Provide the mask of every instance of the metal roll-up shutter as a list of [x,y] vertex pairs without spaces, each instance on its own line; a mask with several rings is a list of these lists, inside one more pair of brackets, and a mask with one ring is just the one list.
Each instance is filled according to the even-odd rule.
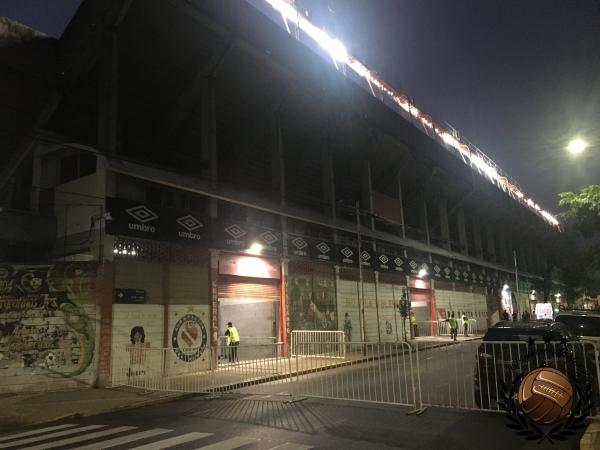
[[221,275],[220,274],[218,286],[218,297],[224,299],[257,299],[278,301],[280,297],[280,287],[279,280],[275,279],[268,279]]

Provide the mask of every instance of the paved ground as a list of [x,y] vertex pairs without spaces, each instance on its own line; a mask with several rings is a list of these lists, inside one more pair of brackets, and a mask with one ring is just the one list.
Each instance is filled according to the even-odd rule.
[[238,448],[249,450],[360,449],[429,449],[460,450],[482,448],[487,450],[556,449],[578,449],[579,437],[553,444],[526,441],[505,426],[506,421],[501,414],[462,411],[446,409],[429,409],[420,416],[407,415],[407,408],[393,406],[311,399],[294,403],[276,397],[254,396],[232,396],[213,400],[197,397],[164,404],[76,420],[69,420],[23,430],[17,430],[11,435],[0,437],[0,448],[41,449],[57,448],[64,449],[136,448],[151,449],[163,448],[228,450]]

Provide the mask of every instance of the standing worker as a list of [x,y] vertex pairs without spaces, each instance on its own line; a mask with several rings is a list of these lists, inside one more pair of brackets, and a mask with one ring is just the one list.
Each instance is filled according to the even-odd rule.
[[416,317],[414,311],[411,311],[410,316],[410,321],[412,329],[413,334],[413,338],[415,338],[419,336],[418,330],[418,326]]
[[469,337],[468,332],[468,328],[469,320],[466,315],[467,314],[463,314],[462,318],[463,322],[463,333],[465,337]]
[[457,339],[458,321],[456,320],[454,312],[452,312],[450,317],[448,320],[450,328],[450,334],[451,338],[455,341],[457,341]]
[[240,342],[239,334],[237,328],[233,326],[232,322],[228,322],[228,327],[226,332],[224,333],[227,338],[227,344],[229,348],[229,362],[238,362],[237,353],[237,348]]

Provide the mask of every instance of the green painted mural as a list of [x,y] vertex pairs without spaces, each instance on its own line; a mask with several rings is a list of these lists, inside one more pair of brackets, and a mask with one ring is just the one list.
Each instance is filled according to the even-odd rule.
[[94,357],[95,341],[95,322],[91,316],[95,314],[95,304],[92,294],[95,288],[97,264],[89,263],[58,263],[34,265],[0,265],[0,373],[5,377],[40,374],[63,377],[72,377],[84,373],[91,365]]

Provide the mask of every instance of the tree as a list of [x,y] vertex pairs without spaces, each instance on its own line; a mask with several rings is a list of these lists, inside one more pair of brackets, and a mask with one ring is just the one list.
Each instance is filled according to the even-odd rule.
[[[565,192],[559,194],[560,199],[559,206],[568,208],[560,215],[566,219],[567,232],[554,243],[557,265],[561,269],[564,280],[573,290],[574,294],[578,296],[585,294],[594,296],[600,294],[600,246],[597,239],[600,235],[600,185],[590,185],[581,189],[579,193]],[[584,239],[574,239],[569,236],[569,228],[579,233]]]
[[399,312],[402,319],[402,330],[403,340],[406,341],[407,339],[406,324],[406,320],[410,313],[410,302],[407,295],[407,291],[404,289],[401,299],[399,303]]
[[566,219],[571,225],[585,237],[588,238],[600,233],[600,185],[590,185],[581,189],[579,193],[565,192],[559,194],[560,199],[559,206],[569,208],[560,215]]

